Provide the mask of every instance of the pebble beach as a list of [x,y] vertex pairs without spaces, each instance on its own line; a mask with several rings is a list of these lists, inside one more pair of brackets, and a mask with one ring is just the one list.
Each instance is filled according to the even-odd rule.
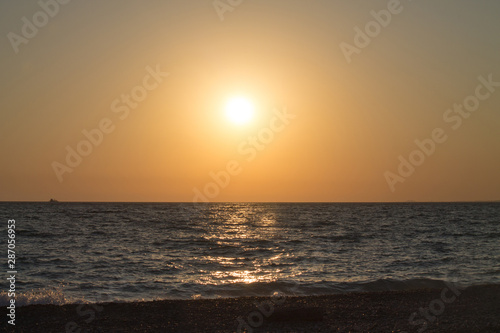
[[146,302],[52,305],[31,305],[17,308],[15,331],[10,326],[6,331],[17,332],[211,332],[450,332],[458,333],[483,332],[500,332],[500,285],[483,285],[461,289],[453,288],[361,293],[353,293],[338,295],[312,296],[298,296],[248,297],[188,300],[170,300]]

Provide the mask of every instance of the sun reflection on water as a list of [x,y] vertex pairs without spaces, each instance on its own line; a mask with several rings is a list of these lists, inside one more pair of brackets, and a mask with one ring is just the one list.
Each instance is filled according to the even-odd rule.
[[277,237],[277,228],[272,227],[277,223],[275,213],[270,209],[258,208],[248,204],[228,204],[225,209],[218,208],[213,217],[212,222],[207,227],[207,231],[203,237],[204,240],[210,243],[210,253],[205,254],[201,259],[214,265],[218,269],[208,270],[204,276],[200,278],[200,283],[218,285],[239,283],[248,284],[262,282],[272,282],[277,280],[280,269],[271,265],[274,261],[278,264],[284,253],[277,253],[276,245],[271,241]]

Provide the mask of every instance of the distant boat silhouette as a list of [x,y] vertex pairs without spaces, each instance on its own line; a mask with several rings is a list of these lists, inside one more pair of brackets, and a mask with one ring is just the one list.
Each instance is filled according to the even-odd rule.
[[58,203],[59,201],[52,198],[49,200],[49,203]]

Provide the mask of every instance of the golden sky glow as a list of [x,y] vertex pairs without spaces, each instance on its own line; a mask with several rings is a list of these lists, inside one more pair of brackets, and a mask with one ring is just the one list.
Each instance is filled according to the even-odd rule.
[[[45,10],[47,23],[38,2],[1,2],[0,7],[0,30],[4,36],[0,42],[1,99],[0,123],[2,163],[0,167],[0,200],[47,200],[52,197],[69,201],[191,201],[200,192],[208,201],[409,201],[500,200],[500,95],[499,30],[500,3],[493,1],[337,1],[246,1],[226,12],[214,7],[211,1],[111,1],[74,1]],[[240,95],[248,100],[231,107],[236,123],[228,119],[228,102]]]

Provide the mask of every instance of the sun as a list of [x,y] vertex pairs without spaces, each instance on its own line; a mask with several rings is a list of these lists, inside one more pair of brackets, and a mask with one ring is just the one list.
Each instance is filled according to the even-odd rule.
[[254,106],[252,102],[248,99],[244,97],[239,96],[237,97],[233,97],[228,100],[226,106],[226,115],[231,122],[238,125],[243,125],[248,123],[252,120],[254,113]]

